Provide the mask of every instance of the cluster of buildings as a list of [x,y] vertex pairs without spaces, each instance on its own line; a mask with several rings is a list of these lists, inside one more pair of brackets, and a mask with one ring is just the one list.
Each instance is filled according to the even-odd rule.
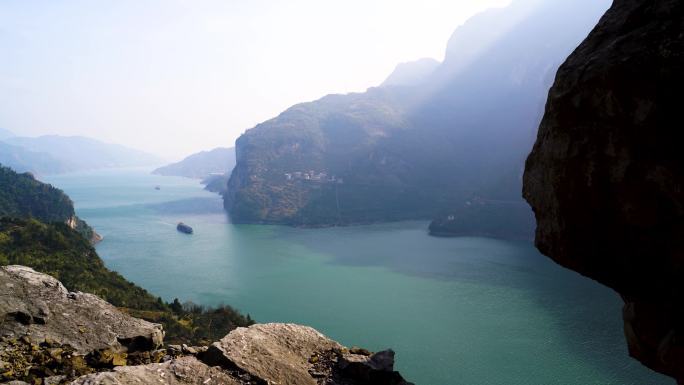
[[339,178],[334,175],[329,176],[326,172],[317,172],[313,170],[307,171],[298,171],[284,174],[286,180],[290,181],[295,180],[303,180],[316,182],[323,183],[335,183],[342,184],[344,179]]

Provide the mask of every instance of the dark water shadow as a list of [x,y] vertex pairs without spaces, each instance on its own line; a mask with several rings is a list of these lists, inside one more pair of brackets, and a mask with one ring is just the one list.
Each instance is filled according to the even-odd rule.
[[178,200],[160,203],[142,205],[147,209],[151,210],[157,214],[216,214],[225,213],[222,200],[214,198],[188,198],[186,199]]
[[146,204],[137,204],[123,205],[90,209],[82,209],[78,210],[79,214],[84,217],[95,214],[102,216],[131,216],[131,212],[149,212],[156,215],[191,214],[195,214],[199,215],[206,214],[226,214],[222,204],[222,200],[213,198],[189,198],[158,203]]

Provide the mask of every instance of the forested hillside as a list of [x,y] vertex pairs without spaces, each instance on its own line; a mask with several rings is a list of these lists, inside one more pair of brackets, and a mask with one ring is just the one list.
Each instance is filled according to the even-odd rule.
[[0,165],[0,217],[35,218],[46,223],[55,222],[67,223],[75,216],[73,204],[69,197],[60,190],[48,184],[43,183],[35,179],[31,173],[18,173],[7,167]]
[[233,328],[250,324],[252,320],[228,306],[209,308],[178,302],[168,304],[127,280],[117,273],[107,269],[90,242],[93,232],[85,223],[76,217],[71,199],[59,189],[36,180],[30,173],[19,174],[6,167],[0,166],[0,265],[16,264],[28,266],[57,278],[70,290],[96,294],[116,306],[124,308],[140,317],[164,324],[169,342],[197,343],[201,340],[210,340],[220,338]]

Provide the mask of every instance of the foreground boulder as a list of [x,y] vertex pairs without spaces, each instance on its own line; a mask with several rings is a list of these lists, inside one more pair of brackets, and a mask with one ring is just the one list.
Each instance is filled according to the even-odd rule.
[[277,383],[283,385],[316,385],[316,381],[309,373],[310,359],[318,353],[335,349],[342,349],[341,345],[329,339],[312,328],[293,324],[278,324],[273,323],[255,325],[248,328],[237,328],[219,341],[211,345],[205,357],[205,361],[218,365],[238,368],[270,383]]
[[[192,349],[195,354],[173,358],[161,363],[116,368],[111,371],[90,374],[74,380],[71,385],[117,385],[162,383],[173,385],[199,384],[257,385],[410,385],[394,369],[394,352],[390,350],[374,354],[364,349],[354,348],[348,349],[309,327],[292,324],[256,324],[247,328],[238,328],[206,349]],[[169,350],[179,350],[169,346]]]
[[619,292],[625,302],[623,315],[630,354],[652,369],[674,377],[684,384],[684,241],[684,114],[682,110],[681,93],[684,87],[684,4],[681,0],[615,0],[612,6],[587,38],[560,68],[550,93],[536,143],[527,161],[524,179],[524,195],[533,208],[537,217],[536,246],[544,253],[562,265],[595,279]]
[[173,385],[202,384],[252,385],[409,385],[394,368],[394,352],[387,351],[374,354],[364,349],[356,348],[348,349],[309,327],[291,324],[264,324],[236,329],[210,346],[169,345],[166,349],[159,349],[163,336],[161,326],[128,316],[96,296],[82,293],[69,293],[57,279],[22,266],[4,266],[0,271],[0,382],[41,384],[106,385],[151,384],[163,383]]
[[249,374],[253,380],[260,384],[299,385],[315,385],[319,384],[340,385],[392,385],[407,384],[399,374],[393,370],[394,352],[382,352],[374,355],[364,349],[348,349],[312,328],[300,325],[271,323],[254,325],[247,328],[237,328],[224,338],[210,346],[203,359],[207,363]]
[[214,384],[233,385],[239,385],[244,383],[218,367],[210,367],[193,357],[181,357],[163,363],[126,367],[119,367],[110,372],[105,372],[88,375],[71,382],[72,385],[124,385],[155,384],[178,385],[210,385]]
[[0,268],[0,335],[9,338],[28,335],[34,341],[53,341],[59,344],[69,344],[78,354],[85,354],[98,350],[106,349],[116,352],[151,350],[161,345],[163,340],[162,326],[126,315],[112,305],[92,294],[69,292],[59,281],[48,275],[37,272],[30,268],[22,266],[5,266]]

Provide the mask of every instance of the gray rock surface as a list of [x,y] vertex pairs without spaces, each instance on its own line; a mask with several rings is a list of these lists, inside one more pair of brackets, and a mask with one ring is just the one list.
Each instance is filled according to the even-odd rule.
[[113,371],[98,373],[82,377],[72,382],[71,385],[127,385],[154,384],[177,385],[210,385],[214,384],[235,385],[243,384],[218,367],[211,367],[190,356],[186,356],[163,363],[126,367],[117,367]]
[[409,385],[398,372],[394,371],[394,360],[395,352],[391,349],[368,355],[364,354],[354,354],[353,351],[345,352],[338,360],[338,364],[335,369],[334,377],[338,378],[337,383],[342,384],[350,383],[368,385]]
[[212,364],[238,368],[263,380],[270,384],[289,385],[317,385],[316,380],[308,373],[311,366],[309,361],[315,353],[328,350],[343,348],[340,344],[326,337],[314,329],[309,327],[292,324],[283,324],[271,323],[254,325],[247,328],[238,328],[234,330],[221,340],[211,345],[205,356],[205,361]]
[[260,324],[234,330],[221,340],[212,344],[201,359],[210,365],[219,365],[238,374],[243,374],[260,384],[288,385],[408,385],[398,372],[394,372],[394,352],[389,350],[373,354],[364,349],[357,348],[350,350],[309,327],[292,324],[270,323],[272,324]]
[[150,350],[161,345],[163,340],[162,326],[126,315],[112,305],[92,294],[68,292],[59,281],[48,275],[37,272],[30,268],[22,266],[5,266],[0,269],[0,335],[19,337],[28,334],[35,340],[49,339],[61,343],[71,345],[79,354],[101,349],[109,349],[116,351]]
[[260,324],[234,330],[221,340],[209,346],[171,345],[163,350],[152,350],[162,344],[163,333],[161,326],[128,316],[96,296],[82,293],[71,293],[56,279],[23,266],[0,267],[0,358],[0,381],[26,380],[30,383],[88,385],[166,384],[173,385],[195,384],[262,385],[408,385],[398,373],[393,370],[394,352],[390,350],[374,354],[362,348],[348,349],[309,327],[292,324]]

